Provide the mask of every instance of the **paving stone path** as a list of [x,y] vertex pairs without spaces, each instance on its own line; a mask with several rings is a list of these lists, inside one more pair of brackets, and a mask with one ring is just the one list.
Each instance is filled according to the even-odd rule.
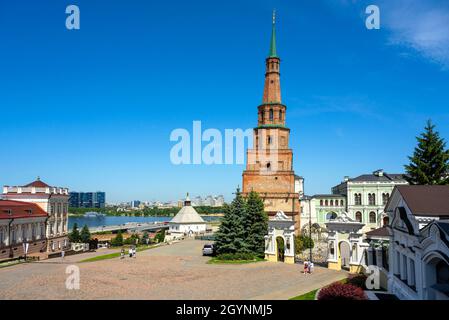
[[[83,263],[78,262],[92,256],[113,252],[117,250],[108,250],[67,257],[63,263],[60,258],[33,263],[23,264],[0,269],[0,299],[173,299],[177,300],[204,299],[287,299],[307,292],[344,278],[347,273],[329,270],[317,266],[313,275],[305,275],[301,273],[302,265],[289,265],[281,263],[262,262],[238,265],[224,265],[206,264],[209,258],[201,256],[201,249],[206,241],[186,240],[175,244],[160,247],[137,253],[137,258],[114,259]],[[70,265],[77,265],[80,270],[80,290],[67,290],[65,284],[67,276],[65,268]]]

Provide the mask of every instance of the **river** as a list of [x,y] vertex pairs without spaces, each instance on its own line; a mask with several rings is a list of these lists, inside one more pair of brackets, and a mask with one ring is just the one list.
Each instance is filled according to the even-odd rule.
[[[93,227],[97,227],[115,225],[119,225],[131,222],[145,223],[152,222],[166,222],[170,221],[174,217],[150,217],[128,216],[113,216],[95,217],[73,216],[69,216],[68,225],[69,230],[72,230],[74,224],[77,223],[79,229],[86,225],[90,228]],[[217,221],[221,218],[220,217],[214,216],[201,216],[206,222]]]

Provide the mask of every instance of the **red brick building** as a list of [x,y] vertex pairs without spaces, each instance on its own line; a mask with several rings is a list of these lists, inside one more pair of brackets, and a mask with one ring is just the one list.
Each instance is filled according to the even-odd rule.
[[295,221],[296,230],[299,230],[300,210],[299,191],[295,189],[295,174],[293,170],[293,153],[289,146],[290,129],[286,127],[286,106],[282,104],[280,80],[280,59],[277,55],[276,48],[275,21],[273,17],[273,26],[270,50],[266,63],[265,81],[262,104],[258,108],[258,125],[254,130],[254,148],[247,151],[247,164],[246,169],[243,173],[243,194],[245,195],[252,190],[256,191],[263,198],[266,212],[272,217],[279,211],[283,211]]
[[4,200],[0,200],[0,260],[20,257],[25,255],[24,248],[25,250],[24,242],[28,247],[27,255],[31,255],[47,251],[47,242],[45,233],[48,214],[36,204],[32,203],[18,201]]

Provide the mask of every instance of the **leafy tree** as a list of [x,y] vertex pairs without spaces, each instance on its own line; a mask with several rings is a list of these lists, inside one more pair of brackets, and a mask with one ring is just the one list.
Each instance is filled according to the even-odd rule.
[[88,243],[90,241],[91,237],[91,235],[89,229],[87,225],[84,225],[84,226],[81,231],[79,236],[82,243]]
[[147,244],[147,240],[149,244],[150,242],[149,236],[148,232],[145,231],[143,234],[142,238],[142,242],[143,244]]
[[264,205],[262,200],[256,192],[251,191],[248,196],[246,204],[245,212],[243,216],[244,220],[243,224],[245,229],[245,234],[246,238],[245,242],[249,250],[259,256],[263,256],[265,251],[265,237],[268,231],[268,216],[264,210]]
[[111,245],[114,246],[122,246],[123,244],[123,236],[121,230],[119,230],[116,236],[116,237],[111,240]]
[[404,165],[407,173],[406,179],[410,184],[419,185],[438,185],[449,184],[449,150],[446,149],[446,144],[437,131],[435,131],[435,125],[432,124],[431,120],[428,120],[425,130],[419,137],[417,137],[418,144],[414,151],[413,156],[409,157],[410,161],[410,165]]
[[298,254],[302,253],[304,250],[309,249],[313,249],[314,247],[314,241],[309,236],[303,235],[299,235],[301,236],[295,236],[295,253]]
[[243,252],[248,250],[245,241],[245,232],[242,219],[245,208],[245,202],[238,187],[235,198],[230,205],[224,205],[224,215],[221,220],[221,224],[215,236],[215,245],[218,254]]
[[159,231],[155,237],[155,241],[158,243],[160,243],[164,242],[165,238],[165,229],[161,229],[163,230]]
[[68,237],[70,242],[72,243],[76,243],[80,242],[80,234],[79,232],[77,223],[74,223],[73,229],[72,229],[71,233],[69,233]]
[[139,244],[140,240],[139,236],[138,235],[138,234],[133,233],[135,234],[133,234],[122,243],[130,245],[135,245]]

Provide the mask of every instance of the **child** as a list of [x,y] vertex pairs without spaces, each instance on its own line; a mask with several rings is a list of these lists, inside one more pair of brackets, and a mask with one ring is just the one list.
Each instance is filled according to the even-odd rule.
[[304,261],[304,274],[307,274],[308,268],[308,263],[309,265],[308,261]]

